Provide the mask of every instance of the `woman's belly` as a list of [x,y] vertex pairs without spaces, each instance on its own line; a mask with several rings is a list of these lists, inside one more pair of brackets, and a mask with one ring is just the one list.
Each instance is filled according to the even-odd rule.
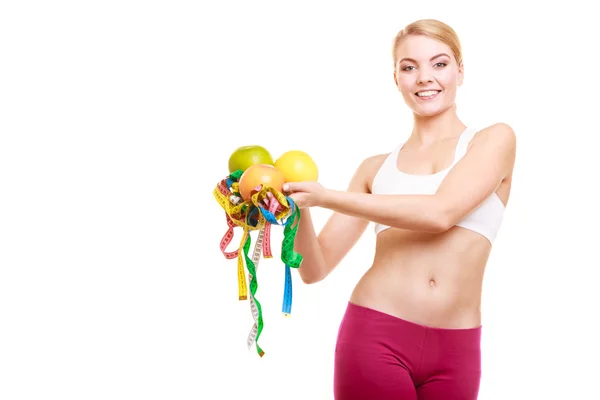
[[428,234],[389,229],[378,234],[376,254],[373,265],[360,280],[352,294],[350,301],[356,304],[375,309],[423,325],[444,328],[471,328],[481,325],[480,309],[483,274],[491,247],[487,239],[476,233],[457,226],[441,234]]

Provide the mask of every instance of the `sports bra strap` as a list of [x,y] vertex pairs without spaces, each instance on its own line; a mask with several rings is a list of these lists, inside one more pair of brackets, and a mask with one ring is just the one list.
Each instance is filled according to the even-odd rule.
[[460,137],[456,147],[455,154],[455,162],[457,162],[465,155],[468,148],[470,142],[477,132],[477,129],[471,128],[469,127]]

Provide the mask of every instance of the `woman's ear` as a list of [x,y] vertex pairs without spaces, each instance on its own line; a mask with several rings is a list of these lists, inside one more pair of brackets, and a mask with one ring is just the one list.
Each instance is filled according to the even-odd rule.
[[458,80],[457,82],[458,86],[461,86],[464,80],[464,66],[462,62],[459,66],[458,71]]

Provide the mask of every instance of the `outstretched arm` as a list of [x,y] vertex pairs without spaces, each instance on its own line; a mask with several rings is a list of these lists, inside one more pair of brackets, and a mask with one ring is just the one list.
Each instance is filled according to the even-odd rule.
[[321,206],[343,214],[369,220],[373,222],[408,230],[432,232],[439,232],[447,230],[467,215],[492,194],[509,174],[514,164],[516,149],[516,138],[512,129],[507,124],[495,124],[481,131],[472,141],[466,154],[449,172],[434,195],[383,195],[329,190],[316,187],[314,183],[307,182],[291,183],[289,187],[297,201],[311,203],[312,206]]
[[[368,225],[370,221],[345,214],[334,212],[327,221],[320,233],[316,234],[309,208],[305,207],[301,213],[301,218],[295,242],[295,250],[305,257],[298,271],[303,281],[308,284],[321,281],[329,275],[348,253],[358,241]],[[373,156],[363,161],[354,174],[347,188],[348,193],[370,193],[370,182],[382,162],[382,156]]]

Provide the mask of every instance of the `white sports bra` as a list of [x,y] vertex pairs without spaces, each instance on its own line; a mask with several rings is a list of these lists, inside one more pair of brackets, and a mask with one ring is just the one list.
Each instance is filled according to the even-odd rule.
[[[397,166],[397,157],[404,143],[395,148],[387,157],[374,178],[372,185],[372,194],[434,194],[449,171],[465,154],[471,140],[478,130],[467,128],[461,135],[455,149],[454,159],[451,165],[436,173],[428,175],[419,175],[406,173],[399,170]],[[493,243],[500,228],[504,216],[505,206],[497,195],[493,193],[468,215],[460,221],[456,225],[481,234]],[[391,227],[375,223],[375,233],[377,234]]]

